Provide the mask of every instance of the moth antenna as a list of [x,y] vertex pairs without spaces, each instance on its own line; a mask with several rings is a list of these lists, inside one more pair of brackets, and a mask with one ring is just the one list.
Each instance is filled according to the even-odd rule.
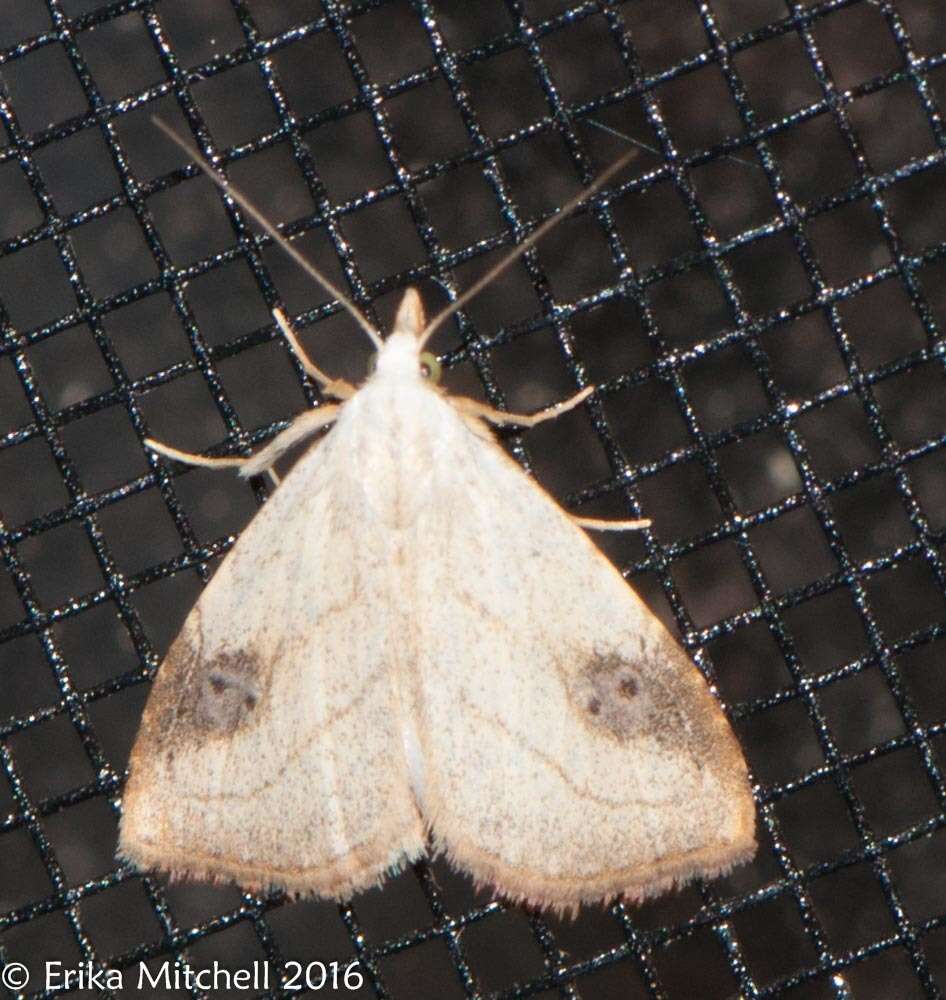
[[[641,140],[621,131],[591,118],[585,120],[586,124],[590,125],[640,148],[657,155],[661,155],[660,150],[656,146],[646,143]],[[722,158],[731,160],[743,166],[763,170],[761,164],[747,160],[733,154],[722,154]]]
[[432,335],[449,317],[455,313],[497,277],[504,272],[548,232],[566,218],[582,203],[603,187],[614,175],[637,155],[636,149],[624,155],[604,171],[590,184],[569,201],[556,213],[535,229],[523,242],[518,245],[484,275],[432,318],[422,332],[419,339],[420,349],[424,346]]
[[153,123],[169,138],[192,158],[197,165],[218,187],[232,198],[274,241],[298,266],[341,304],[367,334],[377,349],[383,347],[383,340],[367,318],[350,298],[329,279],[313,266],[244,194],[227,179],[207,163],[200,151],[181,136],[169,125],[157,116],[152,116]]

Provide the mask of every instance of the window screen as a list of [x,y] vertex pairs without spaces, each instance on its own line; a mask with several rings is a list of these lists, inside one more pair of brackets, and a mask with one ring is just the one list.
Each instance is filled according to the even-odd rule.
[[[7,0],[0,27],[0,964],[22,963],[31,981],[9,995],[46,996],[45,967],[124,970],[126,987],[102,995],[134,996],[139,966],[268,968],[269,987],[150,990],[160,996],[289,996],[291,962],[360,962],[362,998],[648,998],[938,998],[946,981],[946,789],[943,778],[946,482],[943,345],[946,275],[946,20],[929,0],[477,0],[322,0]],[[630,148],[638,155],[590,206],[577,212],[465,309],[435,340],[449,387],[501,406],[533,410],[595,384],[593,401],[551,424],[501,440],[567,508],[587,516],[652,517],[652,530],[599,541],[714,684],[748,757],[758,804],[758,858],[726,877],[636,906],[588,907],[572,922],[501,904],[438,861],[421,864],[343,906],[142,877],[114,862],[123,775],[150,679],[203,584],[268,493],[265,482],[159,464],[142,447],[145,436],[217,455],[261,445],[319,397],[274,330],[269,309],[283,303],[314,359],[331,374],[361,379],[371,350],[365,335],[154,127],[155,114],[196,144],[385,330],[404,287],[417,286],[431,311],[468,286],[514,244]]]

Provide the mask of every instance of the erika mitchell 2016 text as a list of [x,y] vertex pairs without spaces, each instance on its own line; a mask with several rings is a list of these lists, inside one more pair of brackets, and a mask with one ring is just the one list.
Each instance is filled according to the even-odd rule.
[[[107,969],[89,962],[69,967],[61,961],[48,961],[45,966],[45,989],[115,990],[127,987],[140,990],[164,989],[169,990],[268,990],[272,982],[281,980],[267,961],[256,961],[241,969],[228,969],[215,960],[210,967],[198,968],[168,959],[154,966],[139,963],[134,970]],[[295,960],[284,964],[282,986],[286,990],[358,990],[364,981],[357,962],[344,965],[336,961],[326,963],[314,962],[303,965]]]

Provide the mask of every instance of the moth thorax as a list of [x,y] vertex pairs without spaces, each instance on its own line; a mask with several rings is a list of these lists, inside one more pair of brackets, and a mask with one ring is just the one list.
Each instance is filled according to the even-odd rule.
[[422,376],[418,340],[412,333],[395,330],[385,341],[376,358],[375,371],[378,377],[408,378],[419,380]]

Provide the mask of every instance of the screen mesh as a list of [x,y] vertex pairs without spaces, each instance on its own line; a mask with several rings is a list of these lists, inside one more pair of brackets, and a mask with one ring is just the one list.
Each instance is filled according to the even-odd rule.
[[[126,970],[124,995],[135,996],[138,964],[270,969],[269,987],[145,990],[155,996],[286,996],[292,961],[361,961],[363,997],[937,998],[946,979],[946,791],[939,757],[946,710],[943,679],[946,395],[942,385],[946,208],[943,180],[946,19],[930,0],[590,0],[321,1],[311,0],[17,0],[0,15],[0,757],[0,964],[23,963],[31,981],[10,995],[46,996],[45,963]],[[422,864],[342,907],[141,877],[113,861],[124,769],[151,676],[202,585],[265,496],[266,484],[161,464],[141,445],[148,435],[188,449],[228,454],[267,441],[319,395],[277,337],[268,310],[284,302],[314,359],[330,373],[360,379],[371,347],[364,336],[155,129],[155,114],[189,137],[385,329],[403,288],[416,284],[432,310],[469,285],[501,254],[630,147],[639,154],[588,210],[578,212],[474,302],[437,341],[450,387],[514,409],[538,408],[593,383],[594,400],[557,422],[503,441],[568,508],[593,516],[651,516],[653,530],[601,543],[715,683],[750,762],[760,817],[758,858],[728,877],[638,906],[585,909],[575,922],[530,914],[494,901],[438,861]]]

